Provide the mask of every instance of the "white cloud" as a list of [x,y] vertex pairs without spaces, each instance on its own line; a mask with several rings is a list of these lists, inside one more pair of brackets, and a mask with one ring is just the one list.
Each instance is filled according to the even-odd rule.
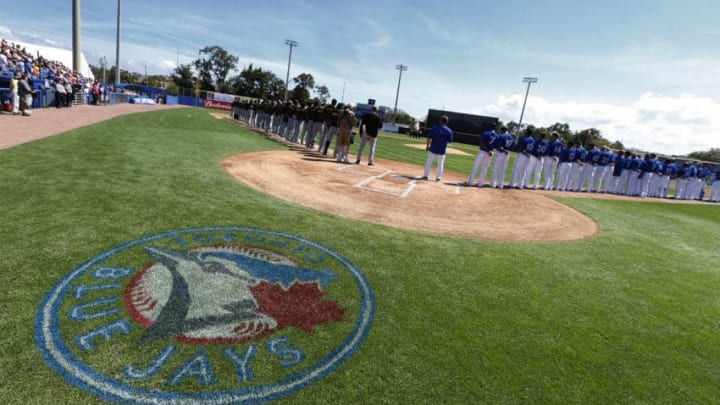
[[[620,140],[626,146],[659,153],[681,155],[694,151],[707,150],[713,147],[720,147],[720,103],[709,98],[686,94],[675,97],[646,93],[627,104],[595,103],[583,103],[572,101],[554,101],[539,97],[529,97],[523,119],[524,123],[539,126],[549,126],[556,122],[568,123],[574,131],[593,127],[601,130],[604,137],[610,140]],[[473,109],[473,113],[497,116],[505,122],[518,120],[524,95],[514,95],[509,97],[501,96],[493,103]]]

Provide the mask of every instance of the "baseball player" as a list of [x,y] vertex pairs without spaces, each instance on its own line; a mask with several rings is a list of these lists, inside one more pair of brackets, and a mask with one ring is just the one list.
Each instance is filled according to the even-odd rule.
[[507,133],[507,127],[502,126],[499,133],[500,137],[496,141],[496,156],[492,174],[491,185],[489,186],[502,189],[503,187],[508,160],[508,154],[514,144],[514,140],[513,136]]
[[[489,166],[493,159],[493,149],[496,144],[496,140],[501,136],[494,130],[484,131],[480,139],[480,144],[479,151],[473,163],[472,169],[466,182],[466,185],[476,185],[481,188],[484,184]],[[480,176],[477,183],[475,183],[475,177],[479,168],[482,168],[480,172]]]
[[613,165],[615,156],[607,147],[603,146],[601,149],[601,153],[596,175],[597,183],[595,188],[590,191],[608,193],[611,189],[611,185],[614,185],[612,180],[613,178]]
[[709,196],[709,201],[712,202],[716,202],[716,203],[720,202],[720,169],[716,169],[718,170],[714,173],[714,179]]
[[436,182],[441,180],[443,172],[446,153],[447,145],[453,141],[453,131],[447,126],[448,122],[448,117],[443,115],[440,119],[440,124],[435,125],[428,134],[426,149],[428,153],[422,180],[427,180],[432,167],[433,161],[437,160],[436,178],[435,179]]
[[659,197],[663,198],[667,198],[670,184],[671,180],[676,178],[677,172],[677,166],[674,160],[670,159],[666,159],[663,165],[660,184]]
[[639,155],[632,154],[632,159],[629,164],[630,173],[628,178],[628,182],[627,189],[625,193],[626,196],[635,196],[639,195],[639,188],[638,184],[642,181],[640,177],[642,172],[641,169],[644,159]]
[[587,157],[587,151],[579,142],[575,142],[576,156],[575,154],[576,160],[573,165],[572,170],[570,182],[568,186],[568,190],[577,192],[581,190],[581,185],[580,181],[584,168]]
[[563,145],[561,141],[559,141],[559,136],[557,132],[553,132],[551,135],[551,140],[548,147],[548,151],[543,162],[543,172],[544,180],[542,188],[546,190],[552,190],[554,181],[555,174],[559,161],[559,157],[563,149]]
[[[526,170],[525,176],[525,183],[520,186],[537,190],[540,183],[541,175],[541,169],[542,171],[544,157],[547,153],[549,145],[547,141],[545,141],[545,133],[539,133],[538,138],[535,142],[535,146],[530,157]],[[534,182],[532,181],[534,173]]]
[[558,179],[556,187],[556,190],[560,191],[564,191],[568,190],[570,178],[573,169],[573,165],[576,164],[576,159],[577,151],[571,141],[568,141],[566,148],[562,150],[559,156],[558,175]]
[[624,151],[618,150],[615,154],[613,162],[612,179],[608,192],[615,194],[619,194],[623,187],[622,182],[622,173],[624,168],[625,162]]
[[[578,184],[576,191],[585,191],[586,192],[594,191],[597,167],[599,163],[601,152],[593,143],[588,145],[589,150],[588,150],[583,163],[585,163]],[[584,190],[583,189],[583,184],[587,185]]]
[[650,185],[655,174],[656,169],[655,166],[655,162],[652,154],[646,154],[645,158],[641,166],[640,182],[639,187],[640,190],[639,195],[643,198],[648,197],[649,193]]
[[532,130],[528,127],[525,131],[525,136],[518,140],[517,148],[517,152],[513,168],[510,187],[522,189],[525,182],[526,171],[535,147],[535,141],[532,136]]

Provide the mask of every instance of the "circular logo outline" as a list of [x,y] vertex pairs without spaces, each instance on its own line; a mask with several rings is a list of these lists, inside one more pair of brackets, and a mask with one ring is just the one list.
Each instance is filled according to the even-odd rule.
[[[250,227],[228,226],[211,226],[175,230],[148,236],[118,245],[95,256],[78,265],[56,282],[40,303],[35,318],[35,341],[46,364],[71,384],[109,400],[139,403],[208,404],[258,403],[280,398],[299,390],[325,377],[351,356],[358,348],[369,332],[374,316],[374,295],[365,276],[345,258],[326,247],[295,235]],[[218,232],[222,231],[243,232],[255,232],[267,235],[291,239],[311,246],[329,255],[341,263],[354,279],[360,294],[360,307],[357,320],[352,331],[340,345],[314,364],[275,382],[233,390],[195,393],[175,393],[164,391],[133,388],[122,382],[99,374],[87,365],[77,360],[60,336],[58,315],[61,302],[73,282],[97,264],[118,253],[139,245],[172,236],[203,232]]]

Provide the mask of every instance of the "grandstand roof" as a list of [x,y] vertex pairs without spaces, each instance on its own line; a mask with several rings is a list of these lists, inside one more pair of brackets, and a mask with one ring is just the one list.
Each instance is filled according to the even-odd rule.
[[[65,66],[72,67],[73,65],[73,59],[72,50],[57,48],[41,45],[37,45],[18,41],[7,38],[7,42],[12,42],[25,48],[30,53],[37,57],[38,54],[48,60],[62,62]],[[94,76],[83,53],[81,53],[81,65],[80,72],[84,77],[94,79]]]

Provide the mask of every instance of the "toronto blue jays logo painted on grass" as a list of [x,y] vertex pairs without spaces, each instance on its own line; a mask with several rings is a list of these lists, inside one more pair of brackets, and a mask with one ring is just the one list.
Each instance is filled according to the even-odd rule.
[[46,363],[70,383],[110,401],[135,403],[212,404],[257,403],[282,397],[307,386],[326,376],[355,352],[369,331],[374,313],[374,298],[368,282],[360,271],[340,255],[318,244],[293,235],[243,227],[208,227],[172,231],[128,242],[99,254],[74,268],[59,281],[41,302],[36,316],[35,339]]

